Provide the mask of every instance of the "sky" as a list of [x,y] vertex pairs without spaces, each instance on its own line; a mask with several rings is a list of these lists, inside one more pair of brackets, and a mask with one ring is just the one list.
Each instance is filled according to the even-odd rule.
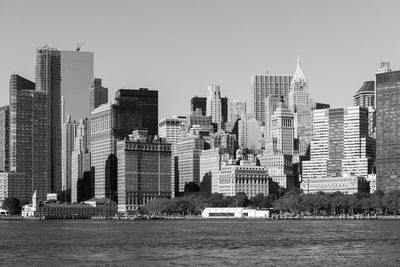
[[397,13],[400,8],[400,1],[324,1],[318,0],[290,1],[286,0],[274,1],[192,0],[97,1],[0,1],[0,106],[9,104],[9,76],[15,73],[34,81],[35,47],[49,44],[63,50],[75,50],[77,43],[87,40],[81,50],[94,52],[94,75],[103,79],[103,86],[109,87],[109,100],[113,98],[116,90],[123,88],[146,88],[159,90],[159,119],[173,114],[184,115],[190,113],[190,99],[194,96],[206,96],[208,84],[221,85],[221,94],[231,99],[247,101],[250,108],[251,92],[250,79],[252,74],[268,73],[293,75],[296,69],[297,56],[301,56],[302,68],[308,80],[310,96],[318,102],[329,103],[333,107],[352,106],[352,97],[365,81],[374,79],[374,74],[381,61],[390,61],[392,70],[400,70],[400,17]]

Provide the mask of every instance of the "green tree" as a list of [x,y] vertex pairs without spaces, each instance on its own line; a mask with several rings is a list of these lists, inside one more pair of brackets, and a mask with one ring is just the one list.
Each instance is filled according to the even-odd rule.
[[13,198],[5,198],[1,207],[1,208],[9,211],[11,215],[17,215],[21,214],[21,207],[19,199]]

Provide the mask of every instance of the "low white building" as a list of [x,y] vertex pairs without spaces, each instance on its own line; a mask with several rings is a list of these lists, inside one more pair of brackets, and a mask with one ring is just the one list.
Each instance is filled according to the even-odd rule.
[[338,191],[347,194],[353,194],[361,192],[366,193],[370,192],[370,187],[369,183],[366,178],[353,175],[337,177],[324,177],[308,179],[304,179],[300,185],[300,187],[306,194],[311,193],[323,192],[328,193],[333,193]]
[[202,218],[269,218],[270,214],[270,210],[262,210],[252,209],[241,207],[208,207],[210,208],[205,208],[202,213]]

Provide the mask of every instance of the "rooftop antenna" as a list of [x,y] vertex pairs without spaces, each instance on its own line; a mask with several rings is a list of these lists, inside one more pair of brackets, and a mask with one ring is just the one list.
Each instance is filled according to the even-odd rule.
[[85,39],[84,41],[79,44],[77,44],[77,46],[76,51],[80,51],[81,48],[86,41]]

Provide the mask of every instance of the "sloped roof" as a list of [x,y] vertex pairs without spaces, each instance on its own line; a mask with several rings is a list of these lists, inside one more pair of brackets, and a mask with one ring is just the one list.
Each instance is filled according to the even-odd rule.
[[375,90],[375,82],[373,81],[365,81],[361,87],[357,92],[356,94],[358,94],[366,92],[374,92]]
[[298,57],[297,62],[297,66],[296,71],[293,77],[293,80],[306,80],[305,76],[301,68],[300,61],[300,57]]

